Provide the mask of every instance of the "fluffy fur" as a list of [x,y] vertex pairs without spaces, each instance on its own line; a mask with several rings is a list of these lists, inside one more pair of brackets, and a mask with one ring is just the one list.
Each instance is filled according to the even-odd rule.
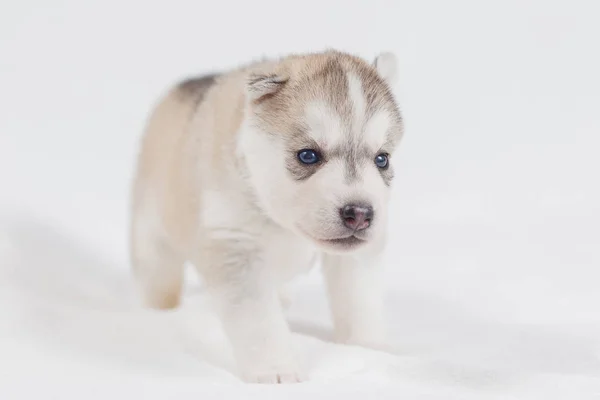
[[[134,184],[131,235],[132,266],[146,305],[164,310],[179,305],[184,262],[190,261],[203,277],[232,345],[242,378],[251,382],[277,383],[302,381],[304,374],[290,346],[291,335],[285,321],[278,296],[281,285],[310,267],[321,256],[338,341],[369,346],[383,346],[385,338],[379,256],[384,248],[389,191],[393,180],[393,155],[402,135],[402,120],[391,90],[396,74],[396,57],[384,52],[372,64],[346,53],[328,51],[319,53],[293,55],[182,82],[165,95],[152,112],[143,136]],[[353,230],[346,225],[339,211],[350,203],[370,206],[375,211],[367,229]],[[297,159],[301,149],[316,149],[321,156],[320,162],[308,166]],[[378,154],[390,155],[390,167],[378,168],[373,161]]]

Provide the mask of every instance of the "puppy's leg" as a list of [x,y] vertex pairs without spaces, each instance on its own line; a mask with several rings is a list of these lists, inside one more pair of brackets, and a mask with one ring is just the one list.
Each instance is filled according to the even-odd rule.
[[204,266],[201,271],[216,304],[225,332],[229,339],[242,377],[246,382],[267,383],[290,383],[302,381],[303,377],[301,373],[291,346],[291,334],[284,318],[278,296],[277,288],[270,279],[267,269],[260,257],[262,249],[242,240],[223,240],[213,241],[204,251],[205,256],[201,262]]
[[379,349],[385,347],[386,337],[386,329],[384,319],[382,269],[377,256],[361,257],[353,255],[328,255],[323,255],[323,269],[327,284],[330,306],[334,321],[336,340],[342,343],[361,345]]
[[175,251],[168,243],[163,232],[160,231],[159,227],[149,215],[142,214],[138,211],[132,220],[131,235],[131,260],[134,277],[137,283],[145,305],[157,309],[170,309],[179,305],[183,281],[183,274],[184,258]]

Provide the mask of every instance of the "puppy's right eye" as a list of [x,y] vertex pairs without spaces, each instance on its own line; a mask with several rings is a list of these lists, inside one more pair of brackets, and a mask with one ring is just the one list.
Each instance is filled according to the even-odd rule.
[[300,162],[304,164],[314,164],[320,161],[320,157],[317,151],[310,149],[305,149],[298,152],[297,156]]

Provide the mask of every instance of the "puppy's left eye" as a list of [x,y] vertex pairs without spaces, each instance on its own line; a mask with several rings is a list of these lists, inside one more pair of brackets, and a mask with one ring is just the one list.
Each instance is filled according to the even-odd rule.
[[374,161],[377,167],[381,169],[384,169],[388,167],[389,163],[389,156],[386,154],[380,154],[376,156]]
[[299,151],[297,154],[298,159],[304,164],[314,164],[320,161],[320,157],[317,151],[312,149],[306,149]]

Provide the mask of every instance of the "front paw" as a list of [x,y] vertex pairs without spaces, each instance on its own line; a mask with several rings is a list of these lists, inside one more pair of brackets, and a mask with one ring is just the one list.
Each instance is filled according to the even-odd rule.
[[247,383],[270,384],[284,384],[299,383],[307,380],[306,375],[297,368],[289,367],[288,368],[282,367],[283,368],[271,369],[247,369],[242,371],[241,378]]

